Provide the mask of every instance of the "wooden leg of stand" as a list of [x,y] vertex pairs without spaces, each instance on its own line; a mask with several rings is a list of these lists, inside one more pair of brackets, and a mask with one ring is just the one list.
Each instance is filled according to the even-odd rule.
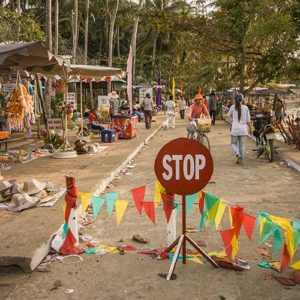
[[175,253],[175,254],[172,261],[167,277],[167,280],[170,280],[175,268],[177,261],[177,259],[179,255],[183,242],[183,241],[185,237],[183,234],[181,234],[179,240]]
[[178,243],[180,236],[178,236],[174,242],[170,245],[168,246],[164,252],[168,252],[167,253],[171,251]]
[[185,264],[186,264],[186,237],[185,239],[186,231],[186,198],[183,194],[182,199],[182,234],[184,235],[182,251],[182,263]]
[[208,256],[206,252],[201,249],[190,237],[186,235],[185,237],[192,246],[200,253],[214,266],[218,268],[219,268],[218,264],[210,257]]

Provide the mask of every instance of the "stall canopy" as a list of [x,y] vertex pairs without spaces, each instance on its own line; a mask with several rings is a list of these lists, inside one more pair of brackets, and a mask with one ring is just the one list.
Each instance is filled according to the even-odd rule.
[[44,46],[42,42],[37,41],[33,42],[26,42],[3,45],[0,45],[0,68],[11,67],[15,67],[21,69],[26,69],[32,67],[42,66],[46,67],[51,68],[58,65],[61,66],[64,64],[64,60],[59,56],[53,54]]

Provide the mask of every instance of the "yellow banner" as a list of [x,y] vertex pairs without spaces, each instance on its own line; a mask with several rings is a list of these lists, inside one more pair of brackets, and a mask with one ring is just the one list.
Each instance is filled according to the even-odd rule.
[[120,224],[122,220],[128,205],[129,200],[116,200],[115,204],[116,214],[116,218],[118,226]]

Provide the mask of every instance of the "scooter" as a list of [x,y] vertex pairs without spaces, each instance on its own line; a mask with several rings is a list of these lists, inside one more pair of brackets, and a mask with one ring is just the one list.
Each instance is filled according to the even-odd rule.
[[275,129],[271,121],[272,118],[269,113],[254,113],[254,114],[251,119],[253,123],[255,129],[252,134],[256,137],[256,144],[258,148],[257,151],[257,158],[258,158],[263,154],[265,154],[265,158],[269,160],[271,162],[273,162],[275,157],[275,139],[276,141]]

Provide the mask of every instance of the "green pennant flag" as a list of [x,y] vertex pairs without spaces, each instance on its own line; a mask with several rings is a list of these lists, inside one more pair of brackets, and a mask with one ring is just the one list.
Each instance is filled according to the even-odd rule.
[[113,211],[115,204],[115,202],[118,198],[119,193],[117,192],[107,192],[106,195],[107,211],[109,215],[111,215]]
[[197,232],[199,233],[203,228],[204,224],[205,223],[207,219],[207,215],[208,213],[219,199],[215,196],[207,192],[205,194],[204,202],[204,206],[203,211],[200,222],[198,228]]
[[271,221],[267,219],[264,224],[262,230],[260,234],[260,237],[259,244],[261,244],[267,240],[270,236],[272,236],[276,228],[276,225]]
[[68,229],[68,223],[64,223],[63,227],[62,238],[65,239],[67,235]]
[[295,251],[300,244],[300,222],[298,221],[293,221],[293,231],[294,239],[294,243]]
[[174,205],[176,216],[178,214],[179,208],[179,201],[176,199],[175,198],[173,205]]
[[92,197],[93,211],[94,218],[95,220],[102,207],[105,201],[105,198],[94,196],[92,196]]
[[188,215],[190,215],[192,211],[193,206],[195,202],[198,198],[198,192],[196,193],[191,195],[187,195],[186,198],[187,216]]
[[277,226],[275,227],[277,227],[274,232],[273,236],[274,240],[273,249],[273,254],[276,254],[279,250],[282,244],[283,244],[283,240],[281,232],[279,227]]

